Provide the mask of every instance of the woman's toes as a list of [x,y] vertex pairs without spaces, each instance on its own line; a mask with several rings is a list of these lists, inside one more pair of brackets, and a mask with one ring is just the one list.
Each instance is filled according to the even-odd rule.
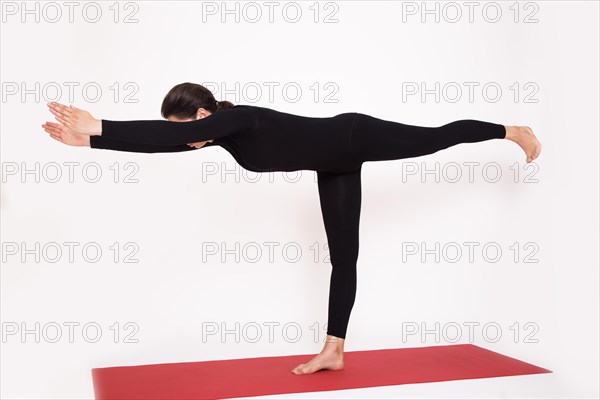
[[541,144],[535,135],[530,127],[526,126],[520,126],[518,129],[518,133],[513,140],[523,149],[526,154],[526,163],[529,163],[533,161],[538,157],[541,152]]
[[292,373],[297,374],[302,374],[303,372],[303,368],[304,364],[300,364],[292,370]]

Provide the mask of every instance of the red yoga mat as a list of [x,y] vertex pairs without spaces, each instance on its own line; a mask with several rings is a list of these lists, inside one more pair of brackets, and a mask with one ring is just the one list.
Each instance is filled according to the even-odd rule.
[[344,352],[345,369],[337,371],[322,370],[310,375],[295,375],[290,371],[299,364],[308,362],[315,354],[208,361],[100,368],[91,369],[96,399],[219,399],[292,393],[313,392],[418,383],[544,373],[553,372],[471,344],[458,344],[427,347],[358,351]]

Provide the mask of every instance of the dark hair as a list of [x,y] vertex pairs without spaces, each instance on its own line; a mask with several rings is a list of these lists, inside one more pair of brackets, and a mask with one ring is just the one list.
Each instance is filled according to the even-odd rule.
[[213,113],[220,110],[235,107],[230,101],[217,101],[211,91],[203,86],[195,83],[185,82],[175,86],[168,92],[163,101],[161,108],[161,115],[165,118],[172,116],[183,119],[195,117],[198,109],[203,108]]

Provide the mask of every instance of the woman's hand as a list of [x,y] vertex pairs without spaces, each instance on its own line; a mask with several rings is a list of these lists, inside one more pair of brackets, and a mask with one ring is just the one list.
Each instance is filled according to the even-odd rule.
[[212,140],[208,140],[210,141],[204,141],[191,143],[188,143],[188,146],[192,147],[199,148],[203,147],[207,142],[212,142]]
[[50,112],[55,115],[56,120],[75,133],[86,135],[101,135],[102,125],[101,120],[94,118],[89,112],[75,107],[71,105],[67,107],[68,106],[55,102],[50,102],[48,105]]
[[64,144],[74,146],[90,146],[90,136],[74,132],[68,128],[63,125],[52,122],[46,122],[42,126],[46,132],[50,134],[50,137]]

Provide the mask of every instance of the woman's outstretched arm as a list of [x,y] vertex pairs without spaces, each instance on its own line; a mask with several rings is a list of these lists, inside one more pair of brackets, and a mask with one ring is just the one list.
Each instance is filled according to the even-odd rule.
[[151,145],[140,143],[130,142],[106,138],[103,136],[89,136],[89,147],[96,149],[103,149],[119,151],[143,153],[161,153],[180,152],[192,150],[197,150],[198,148],[187,145],[177,145],[167,146]]
[[66,145],[81,147],[89,147],[97,149],[105,149],[129,152],[146,153],[155,153],[178,152],[199,149],[209,142],[201,142],[185,145],[165,146],[151,145],[131,142],[121,141],[100,136],[91,136],[73,132],[72,130],[61,124],[51,122],[47,122],[41,126],[46,132],[50,134],[50,137]]
[[161,120],[142,120],[124,121],[100,120],[95,118],[87,111],[74,107],[53,102],[48,104],[50,110],[55,116],[58,121],[77,133],[94,136],[98,136],[123,141],[152,145],[173,146],[219,138],[235,133],[254,129],[256,118],[251,111],[242,106],[222,110],[214,113],[207,117],[198,120],[187,122],[176,122]]

